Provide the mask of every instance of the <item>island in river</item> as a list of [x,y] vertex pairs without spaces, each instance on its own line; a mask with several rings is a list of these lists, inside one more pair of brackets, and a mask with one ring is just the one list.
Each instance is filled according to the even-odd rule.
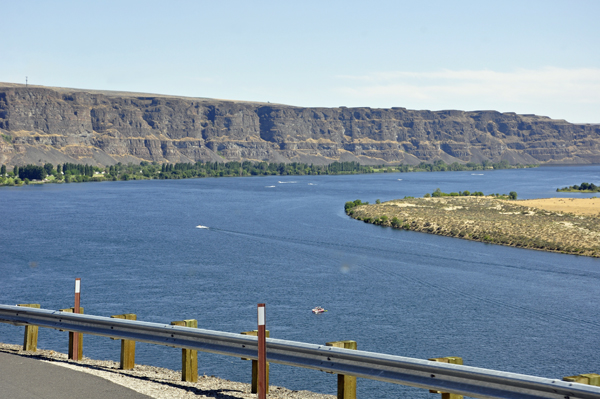
[[600,198],[577,199],[561,198],[510,201],[493,197],[432,197],[430,198],[411,198],[394,200],[372,205],[364,204],[346,207],[347,214],[355,219],[383,226],[504,245],[570,254],[600,257]]

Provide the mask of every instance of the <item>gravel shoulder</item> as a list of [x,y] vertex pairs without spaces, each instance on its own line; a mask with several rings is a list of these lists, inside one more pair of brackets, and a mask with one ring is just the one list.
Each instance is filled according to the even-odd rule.
[[[24,352],[21,345],[0,344],[0,352],[35,358],[41,361],[51,362],[56,365],[95,375],[138,392],[156,399],[185,398],[256,398],[256,394],[250,393],[250,384],[230,381],[210,376],[199,376],[198,383],[181,382],[181,372],[159,367],[140,365],[136,365],[133,370],[119,370],[119,362],[94,360],[85,357],[77,362],[68,360],[66,354],[49,350],[39,350],[35,352]],[[270,386],[269,393],[269,398],[306,399],[335,399],[333,395],[319,394],[307,391],[294,391],[282,387]]]

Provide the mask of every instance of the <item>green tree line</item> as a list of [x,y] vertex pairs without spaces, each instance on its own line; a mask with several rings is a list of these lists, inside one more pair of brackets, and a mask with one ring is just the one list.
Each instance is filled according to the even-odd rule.
[[594,185],[596,184],[583,182],[579,185],[575,185],[567,187],[561,188],[559,188],[555,191],[560,192],[600,192],[600,186],[598,186]]
[[[434,197],[444,197],[448,196],[452,197],[457,196],[485,196],[483,192],[479,191],[471,192],[467,190],[463,191],[454,192],[446,193],[442,192],[440,188],[438,188],[431,194],[427,193],[423,196],[426,198]],[[489,194],[489,196],[504,199],[517,200],[517,194],[515,191],[511,191],[508,195],[504,194],[495,193]]]
[[105,181],[155,179],[181,179],[207,177],[264,176],[352,174],[434,171],[457,171],[480,170],[488,168],[501,169],[507,168],[530,167],[534,165],[522,166],[511,166],[504,162],[496,164],[491,164],[487,161],[481,164],[470,163],[464,164],[453,163],[449,165],[440,160],[430,164],[423,162],[416,166],[404,165],[389,166],[385,165],[373,166],[361,164],[357,162],[334,162],[327,165],[317,165],[294,162],[288,163],[252,162],[248,161],[240,162],[218,162],[168,163],[159,164],[155,162],[142,161],[139,165],[118,163],[107,167],[100,167],[84,164],[66,163],[55,165],[48,163],[42,166],[34,165],[14,166],[11,172],[6,165],[2,165],[0,171],[0,185],[13,185],[28,184],[32,182],[50,182],[63,183],[97,181]]

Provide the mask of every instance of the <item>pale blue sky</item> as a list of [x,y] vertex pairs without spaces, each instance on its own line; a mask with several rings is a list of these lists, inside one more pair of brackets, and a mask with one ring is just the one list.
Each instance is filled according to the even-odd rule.
[[600,123],[600,0],[550,1],[352,1],[125,1],[57,1],[1,0],[2,18],[0,81],[24,84],[27,75],[31,84],[106,90],[116,90],[279,103],[301,106],[361,106],[388,108],[394,106],[418,109],[498,110],[503,112],[534,113],[579,123]]

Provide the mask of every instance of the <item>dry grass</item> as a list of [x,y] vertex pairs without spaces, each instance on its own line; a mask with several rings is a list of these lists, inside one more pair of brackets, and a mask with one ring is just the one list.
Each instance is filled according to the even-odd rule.
[[551,198],[546,199],[538,199],[514,201],[509,201],[513,204],[537,208],[549,211],[565,213],[571,213],[579,215],[593,215],[600,216],[600,198]]
[[395,200],[376,205],[364,205],[353,208],[349,213],[353,218],[385,226],[504,245],[587,256],[600,257],[600,199],[584,199],[577,201],[565,199],[510,201],[487,197],[442,197]]

